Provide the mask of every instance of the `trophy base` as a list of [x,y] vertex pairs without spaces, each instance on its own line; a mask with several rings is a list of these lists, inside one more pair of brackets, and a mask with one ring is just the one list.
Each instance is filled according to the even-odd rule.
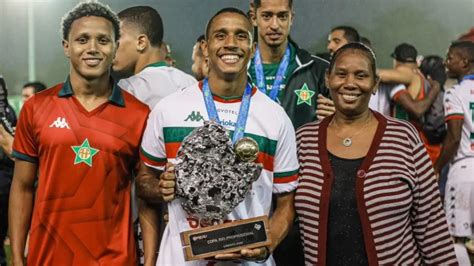
[[268,225],[269,223],[267,215],[258,217],[231,222],[187,231],[181,233],[181,239],[183,246],[186,261],[209,258],[218,254],[235,252],[245,248],[254,248],[271,245],[271,238]]

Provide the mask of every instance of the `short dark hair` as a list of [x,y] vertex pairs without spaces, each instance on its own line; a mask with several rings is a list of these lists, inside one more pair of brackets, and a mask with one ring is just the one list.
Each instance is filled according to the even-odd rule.
[[463,59],[467,59],[470,63],[474,63],[474,42],[464,40],[462,41],[455,41],[451,43],[450,48],[451,49],[457,49],[461,51],[461,57],[462,55]]
[[[261,0],[254,0],[254,7],[256,11],[261,5]],[[288,5],[290,9],[292,9],[293,1],[294,0],[288,0]]]
[[205,35],[203,34],[201,35],[197,38],[196,43],[200,43],[201,41],[205,40]]
[[[244,17],[247,22],[248,20],[248,22],[252,29],[252,25],[247,15],[241,10],[237,8],[231,7],[227,7],[220,10],[215,14],[214,14],[208,22],[206,26],[205,35],[205,39],[208,40],[209,38],[209,31],[214,19],[218,16],[223,13],[231,13],[238,14]],[[250,32],[251,34],[253,33],[251,32]]]
[[337,30],[341,30],[344,31],[344,38],[349,42],[360,42],[360,36],[357,30],[350,26],[343,25],[335,27],[330,31],[333,32]]
[[71,26],[74,21],[83,17],[93,16],[100,17],[104,18],[108,20],[112,23],[114,33],[116,42],[120,37],[119,24],[119,20],[116,14],[111,10],[109,6],[103,4],[98,2],[82,2],[77,5],[71,10],[64,15],[61,22],[61,26],[62,36],[63,40],[67,40],[70,32]]
[[44,83],[36,81],[32,82],[29,82],[25,84],[24,84],[22,89],[25,89],[27,87],[32,87],[34,88],[34,92],[35,94],[46,89],[46,85]]
[[203,57],[203,53],[201,48],[200,43],[205,40],[205,35],[203,34],[199,36],[196,41],[196,44],[198,44],[197,51],[198,52],[196,52],[198,56]]
[[372,49],[365,45],[365,44],[358,42],[350,42],[352,43],[345,44],[334,53],[331,59],[328,71],[330,73],[332,72],[335,65],[335,63],[338,57],[346,51],[349,50],[355,50],[360,52],[366,55],[367,58],[369,58],[373,73],[374,77],[376,77],[376,58],[375,54]]
[[440,56],[434,55],[429,55],[424,57],[419,67],[424,76],[429,76],[434,80],[439,81],[440,85],[442,89],[447,79],[447,77],[444,64],[444,60]]
[[150,41],[150,44],[155,47],[159,47],[162,44],[164,32],[162,19],[160,15],[154,8],[147,6],[135,6],[125,9],[118,13],[118,17],[124,22],[131,23],[137,27],[141,33],[146,35]]
[[403,63],[416,63],[416,60],[418,56],[418,52],[414,46],[410,44],[406,43],[402,43],[398,45],[397,45],[394,50],[390,55],[393,58],[397,61]]

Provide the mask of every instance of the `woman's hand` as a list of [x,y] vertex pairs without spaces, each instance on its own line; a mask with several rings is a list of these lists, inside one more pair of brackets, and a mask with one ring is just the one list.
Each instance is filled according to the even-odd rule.
[[332,115],[335,111],[335,109],[334,102],[330,99],[325,97],[320,94],[318,94],[317,105],[316,115],[318,120],[321,120],[328,116]]

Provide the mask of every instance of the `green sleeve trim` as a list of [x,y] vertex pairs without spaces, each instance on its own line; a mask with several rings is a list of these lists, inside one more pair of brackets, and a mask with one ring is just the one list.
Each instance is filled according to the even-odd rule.
[[285,177],[294,176],[292,175],[298,174],[299,170],[300,169],[296,169],[296,170],[284,172],[274,173],[274,178],[278,178]]
[[37,157],[33,157],[13,150],[12,152],[12,156],[17,159],[30,162],[32,163],[36,163],[38,162],[38,158]]
[[149,159],[156,162],[161,163],[166,162],[167,160],[167,158],[162,158],[156,157],[148,153],[141,147],[142,148],[140,148],[143,155]]
[[451,114],[446,114],[445,117],[456,116],[464,116],[464,113],[449,113]]

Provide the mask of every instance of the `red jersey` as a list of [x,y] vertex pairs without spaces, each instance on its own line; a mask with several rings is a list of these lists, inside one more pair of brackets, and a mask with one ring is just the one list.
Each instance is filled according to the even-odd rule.
[[36,95],[25,103],[21,112],[13,147],[13,154],[17,159],[38,163],[38,185],[30,231],[28,265],[136,265],[136,252],[131,217],[130,193],[132,174],[138,160],[138,149],[149,111],[148,107],[133,96],[114,85],[109,101],[89,112],[79,102],[74,96],[69,80]]

